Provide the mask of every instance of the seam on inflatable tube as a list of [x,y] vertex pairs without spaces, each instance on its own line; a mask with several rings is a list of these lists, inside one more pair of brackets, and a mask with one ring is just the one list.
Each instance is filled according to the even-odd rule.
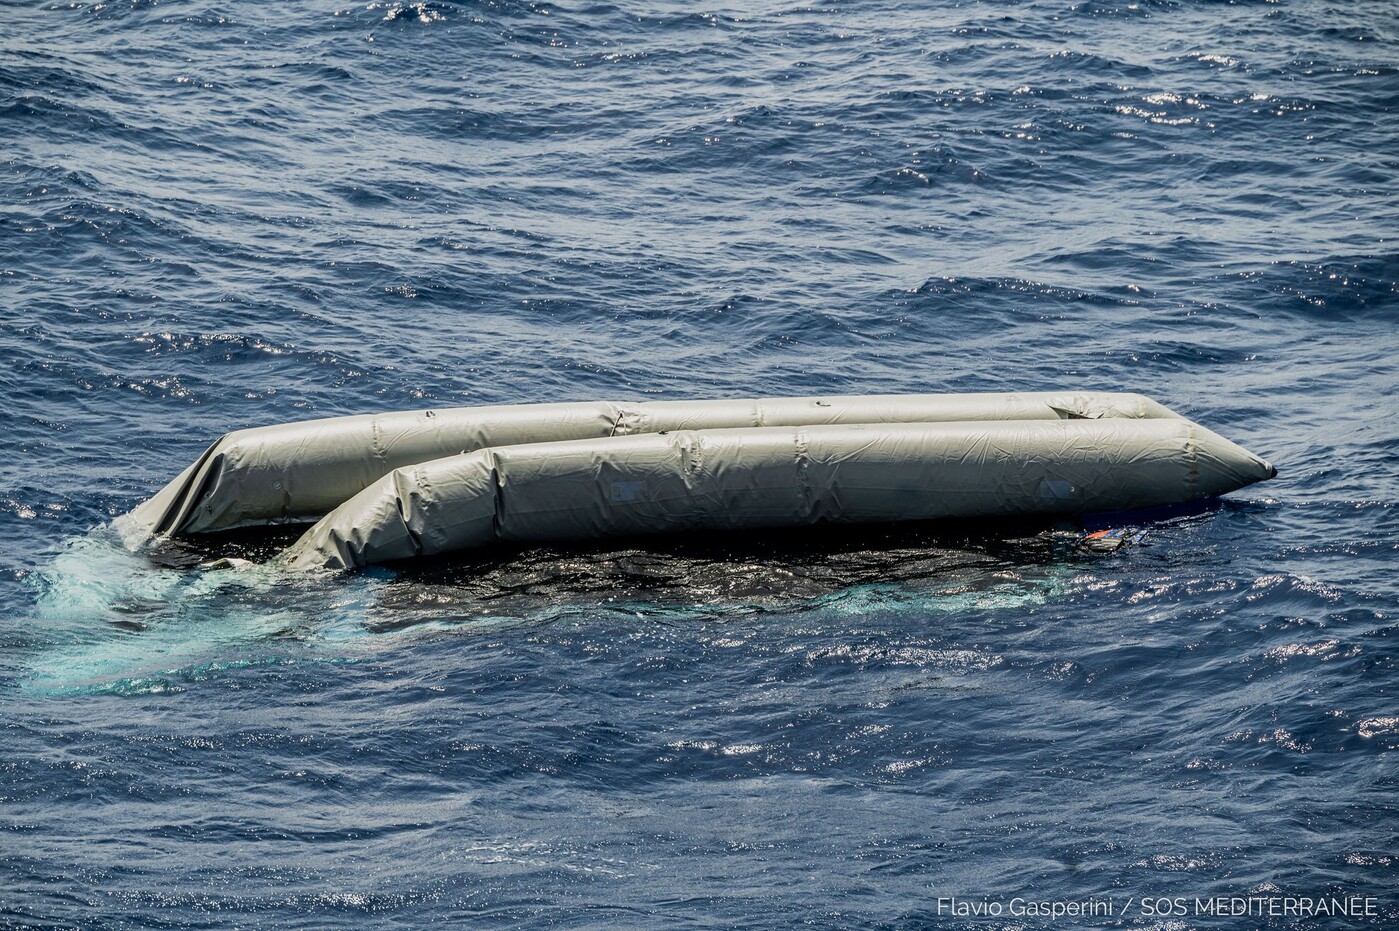
[[415,556],[422,556],[424,551],[421,538],[413,529],[405,512],[402,496],[396,496],[396,504],[398,515],[406,536],[412,545]]
[[[432,531],[432,522],[428,520],[423,505],[430,498],[430,494],[422,494],[416,501],[413,494],[414,490],[428,490],[424,470],[420,467],[414,467],[411,471],[403,469],[396,470],[394,481],[396,506],[406,534],[414,547],[415,555],[422,555],[425,551],[423,537]],[[424,512],[423,517],[424,534],[420,534],[413,528],[409,511],[405,504]]]
[[807,432],[798,428],[794,433],[794,450],[798,484],[802,496],[806,522],[810,524],[814,521],[815,511],[815,498],[811,484],[809,470],[810,459]]
[[371,435],[371,452],[375,459],[382,463],[386,458],[386,451],[383,442],[383,429],[380,417],[376,416],[371,419],[370,425]]
[[489,466],[489,479],[491,483],[493,500],[492,507],[492,539],[497,540],[503,539],[503,512],[505,503],[503,482],[499,461],[493,449],[488,448],[482,451]]
[[432,515],[433,506],[437,503],[436,492],[429,478],[429,472],[423,465],[414,467],[414,488],[419,493],[413,500],[414,507],[421,516],[424,532],[418,539],[421,546],[423,537],[431,537],[431,541],[436,550],[440,550],[444,538]]
[[719,497],[713,489],[713,478],[705,467],[705,448],[702,436],[692,431],[687,431],[676,438],[682,461],[681,476],[687,493],[692,501],[703,502],[694,510],[694,516],[686,525],[691,525],[703,522],[701,515],[714,510],[718,505]]

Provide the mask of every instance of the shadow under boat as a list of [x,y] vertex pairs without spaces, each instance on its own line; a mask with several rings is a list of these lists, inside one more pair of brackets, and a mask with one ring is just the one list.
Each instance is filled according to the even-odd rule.
[[[680,608],[736,609],[754,612],[799,610],[850,589],[879,585],[917,597],[963,596],[982,591],[1037,584],[1050,572],[1094,557],[1078,546],[1086,531],[1129,524],[1138,525],[1206,513],[1222,507],[1216,498],[1184,505],[1063,520],[1031,519],[953,520],[864,525],[829,524],[749,533],[698,532],[549,544],[501,544],[491,548],[394,562],[362,572],[387,580],[378,593],[375,628],[413,625],[422,614],[532,616],[547,606],[574,605],[643,612]],[[282,525],[163,540],[145,552],[153,564],[189,570],[224,556],[265,563],[298,537],[304,526]]]

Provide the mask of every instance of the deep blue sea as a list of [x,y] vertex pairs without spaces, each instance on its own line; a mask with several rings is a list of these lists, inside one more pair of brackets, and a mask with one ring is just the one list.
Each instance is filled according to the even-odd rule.
[[[1399,8],[1388,0],[913,2],[198,2],[20,0],[0,7],[0,928],[331,928],[1394,928],[1399,921]],[[781,539],[605,545],[296,582],[158,567],[118,548],[103,529],[233,428],[352,413],[505,402],[1065,388],[1145,392],[1278,464],[1281,475],[1203,512],[1150,524],[1142,546],[1088,555],[1067,531],[835,532]],[[1369,917],[1208,916],[1194,899],[1367,896]],[[1013,901],[1113,901],[1112,917],[1011,915]],[[986,919],[950,913],[949,897],[1004,909]]]

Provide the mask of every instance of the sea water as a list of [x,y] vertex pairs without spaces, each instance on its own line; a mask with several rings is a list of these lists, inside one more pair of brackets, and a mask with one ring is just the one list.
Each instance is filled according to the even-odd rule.
[[[25,2],[0,13],[0,926],[37,928],[620,927],[1391,927],[1395,923],[1399,492],[1399,16],[1389,2],[665,3]],[[1143,543],[1107,555],[1079,551],[1069,531],[844,532],[768,540],[627,542],[310,579],[160,566],[123,550],[105,528],[232,428],[351,413],[527,401],[1080,388],[1143,391],[1276,463],[1281,475],[1205,511],[1149,525]],[[1374,901],[1341,919],[1200,912],[1219,896],[1280,902],[1339,895]],[[1064,918],[1068,905],[1101,902],[1111,917]]]

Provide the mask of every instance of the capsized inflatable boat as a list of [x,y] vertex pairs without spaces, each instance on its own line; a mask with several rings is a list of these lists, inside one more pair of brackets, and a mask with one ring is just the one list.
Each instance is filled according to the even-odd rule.
[[542,541],[681,531],[791,527],[822,523],[868,523],[941,518],[1068,514],[1175,504],[1220,495],[1276,474],[1271,464],[1140,394],[1031,393],[882,396],[628,403],[594,402],[469,408],[338,418],[241,431],[224,436],[156,496],[115,522],[127,544],[271,523],[320,520],[276,560],[291,568],[342,568],[490,545],[498,541]]

